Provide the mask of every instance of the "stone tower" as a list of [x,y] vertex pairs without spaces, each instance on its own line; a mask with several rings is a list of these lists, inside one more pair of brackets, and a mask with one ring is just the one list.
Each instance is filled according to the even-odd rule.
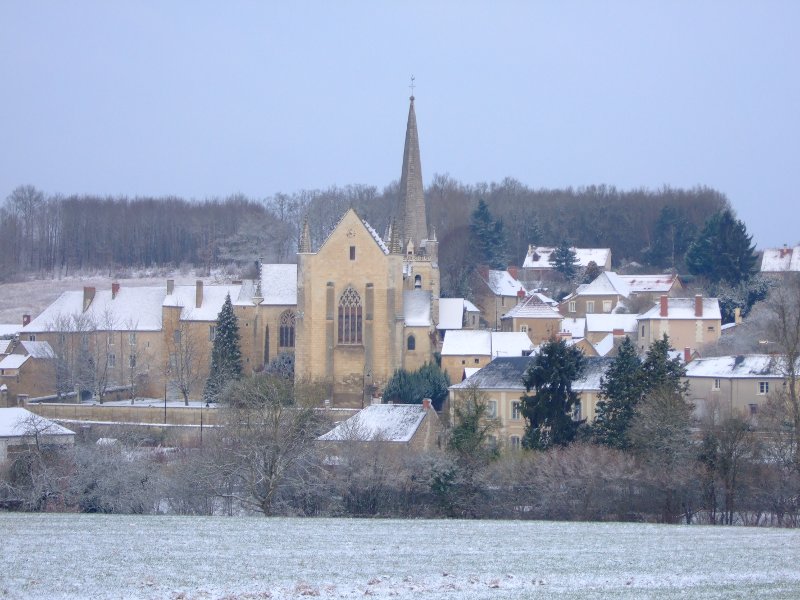
[[404,253],[420,254],[428,237],[426,210],[423,188],[418,134],[414,103],[415,98],[412,94],[410,101],[400,184],[400,206],[398,212],[403,215],[403,236],[402,243]]

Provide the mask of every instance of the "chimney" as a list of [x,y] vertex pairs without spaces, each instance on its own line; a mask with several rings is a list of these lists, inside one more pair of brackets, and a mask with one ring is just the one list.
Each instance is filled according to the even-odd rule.
[[524,298],[526,295],[526,293],[524,289],[520,288],[517,292],[517,296],[518,300]]
[[89,307],[94,299],[96,290],[95,287],[91,287],[85,286],[83,289],[83,312],[85,312]]
[[695,295],[695,317],[703,317],[703,295]]
[[660,298],[660,317],[668,317],[668,296],[663,294]]
[[23,314],[22,317],[22,326],[24,327],[28,325],[30,323],[31,319],[31,315],[29,314]]
[[120,289],[120,284],[117,282],[112,282],[111,290],[112,292],[112,299],[115,299]]
[[692,361],[692,352],[690,347],[685,347],[684,350],[684,363],[687,364]]
[[425,411],[426,410],[427,411],[431,409],[431,399],[429,398],[424,398],[422,401],[422,405]]
[[196,308],[201,308],[203,300],[203,280],[196,280]]
[[168,279],[167,282],[167,295],[172,295],[174,292],[174,280],[172,279]]
[[734,312],[734,322],[737,326],[738,325],[742,323],[741,308],[739,307],[735,307]]
[[557,338],[564,341],[568,341],[572,340],[572,333],[569,331],[562,331],[557,334]]
[[617,328],[613,329],[612,334],[615,337],[622,337],[626,334],[625,333],[624,329],[620,328]]

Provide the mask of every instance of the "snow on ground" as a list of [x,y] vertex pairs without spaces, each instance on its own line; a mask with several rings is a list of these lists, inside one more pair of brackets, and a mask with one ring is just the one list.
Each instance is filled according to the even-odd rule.
[[431,599],[564,598],[800,598],[800,530],[623,524],[593,524],[496,521],[214,518],[0,513],[0,598],[198,598],[354,598],[358,597]]

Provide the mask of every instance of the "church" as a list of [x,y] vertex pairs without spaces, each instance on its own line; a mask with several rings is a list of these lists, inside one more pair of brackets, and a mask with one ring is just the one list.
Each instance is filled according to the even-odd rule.
[[315,251],[311,248],[308,224],[304,226],[299,243],[297,274],[297,309],[295,315],[295,378],[323,381],[331,384],[332,406],[358,407],[369,404],[371,396],[380,392],[396,369],[413,370],[432,360],[436,345],[440,282],[436,234],[428,231],[414,100],[411,95],[396,216],[389,228],[388,239],[384,239],[351,209],[346,212],[327,239]]

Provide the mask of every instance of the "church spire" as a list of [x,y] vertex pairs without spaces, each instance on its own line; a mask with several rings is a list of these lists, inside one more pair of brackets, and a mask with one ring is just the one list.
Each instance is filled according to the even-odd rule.
[[400,209],[403,214],[403,246],[407,247],[410,241],[416,253],[422,246],[421,242],[426,239],[428,234],[420,155],[418,135],[413,94],[410,101],[400,184],[400,196],[401,204]]

